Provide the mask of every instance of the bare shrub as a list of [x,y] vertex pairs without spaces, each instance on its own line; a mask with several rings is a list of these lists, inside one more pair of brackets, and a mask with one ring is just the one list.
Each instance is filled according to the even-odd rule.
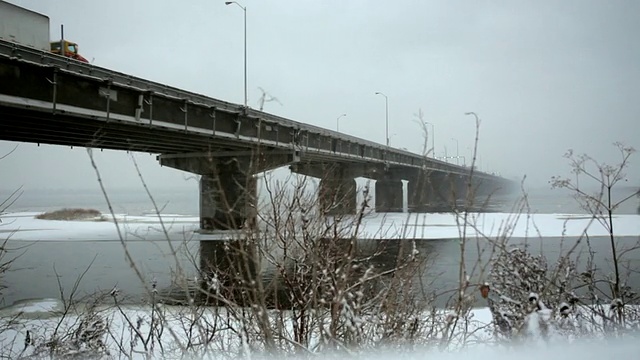
[[[560,334],[566,339],[572,339],[578,336],[600,336],[622,334],[640,327],[640,318],[637,306],[628,306],[638,300],[638,296],[625,282],[622,270],[625,255],[639,249],[638,245],[620,251],[614,231],[614,213],[621,204],[637,194],[632,194],[617,202],[613,202],[612,193],[615,186],[626,178],[623,172],[635,150],[616,142],[622,161],[614,166],[598,162],[587,155],[575,156],[571,150],[565,156],[570,160],[572,172],[576,175],[576,181],[554,176],[551,181],[552,187],[569,189],[574,192],[576,200],[590,215],[590,220],[582,234],[568,250],[560,255],[556,264],[549,265],[547,259],[541,255],[534,255],[526,248],[509,246],[508,241],[499,242],[497,255],[493,257],[490,277],[492,294],[488,299],[497,333],[505,339],[526,338],[532,335],[546,339],[552,334]],[[614,273],[609,275],[593,265],[593,254],[587,229],[594,223],[602,225],[608,234]],[[579,186],[578,182],[581,175],[597,185],[599,189],[596,193],[589,193]],[[585,264],[579,264],[576,250],[581,243],[586,243],[588,254]],[[585,268],[581,271],[577,270],[579,265]]]
[[[239,334],[238,342],[248,346],[242,351],[289,353],[332,351],[358,351],[382,345],[395,346],[401,343],[422,341],[418,319],[425,305],[416,299],[414,290],[416,274],[423,269],[414,242],[407,240],[394,243],[393,253],[396,259],[392,265],[383,266],[378,260],[391,246],[389,242],[367,243],[357,240],[363,217],[368,211],[370,199],[365,189],[364,201],[355,215],[329,216],[318,207],[317,199],[308,190],[308,178],[297,178],[291,188],[278,183],[267,186],[269,210],[258,212],[263,227],[260,232],[246,233],[241,243],[230,243],[225,249],[229,258],[225,262],[227,269],[218,268],[207,277],[207,297],[219,304],[225,304],[225,314],[234,319],[229,325],[233,333]],[[263,284],[265,269],[271,269],[276,275]]]
[[106,221],[102,215],[100,211],[93,209],[71,208],[62,209],[44,213],[36,216],[37,219],[47,220],[70,221],[86,220],[99,221]]

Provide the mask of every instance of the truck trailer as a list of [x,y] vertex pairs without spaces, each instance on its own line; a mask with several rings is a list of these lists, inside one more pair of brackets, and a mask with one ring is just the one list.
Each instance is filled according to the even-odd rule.
[[50,22],[48,16],[38,13],[4,1],[0,1],[0,40],[17,43],[31,47],[38,50],[50,52],[85,62],[89,62],[78,53],[78,44],[63,39],[58,41],[50,42]]

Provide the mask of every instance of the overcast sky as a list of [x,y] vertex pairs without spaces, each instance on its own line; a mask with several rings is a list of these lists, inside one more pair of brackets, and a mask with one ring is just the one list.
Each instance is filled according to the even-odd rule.
[[[617,161],[612,143],[617,140],[640,150],[640,1],[356,1],[246,0],[248,27],[248,78],[250,107],[259,108],[260,86],[281,101],[266,103],[265,111],[302,122],[335,129],[337,116],[346,113],[339,128],[348,134],[383,143],[385,118],[384,98],[373,93],[379,91],[388,95],[391,145],[419,152],[423,139],[413,116],[421,108],[427,121],[435,124],[436,155],[455,155],[458,139],[460,155],[469,158],[474,136],[474,121],[463,113],[474,110],[482,119],[479,151],[481,169],[519,178],[527,173],[529,185],[544,185],[552,175],[568,173],[567,161],[562,156],[568,148],[610,162]],[[52,38],[59,38],[59,25],[65,24],[65,38],[78,43],[82,55],[97,65],[232,102],[243,102],[243,10],[216,0],[163,1],[159,0],[65,1],[13,0],[8,1],[50,16]],[[23,185],[27,188],[83,188],[96,180],[85,150],[54,146],[20,144],[14,153],[0,161],[0,189]],[[101,169],[111,187],[134,187],[139,183],[127,153],[106,150],[97,157]],[[184,184],[185,173],[158,166],[153,155],[137,155],[145,176],[157,187]],[[635,183],[640,183],[640,154],[636,155],[627,173]],[[0,155],[11,150],[17,143],[0,142]]]

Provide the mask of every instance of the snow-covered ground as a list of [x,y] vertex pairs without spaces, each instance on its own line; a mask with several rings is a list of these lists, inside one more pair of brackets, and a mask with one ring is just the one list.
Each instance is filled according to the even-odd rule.
[[[183,307],[161,306],[157,309],[152,323],[152,311],[150,307],[132,306],[113,307],[101,306],[90,311],[74,309],[63,315],[66,305],[55,299],[22,302],[0,311],[0,355],[9,358],[33,357],[40,358],[47,357],[49,348],[43,344],[57,336],[60,353],[81,358],[90,354],[91,349],[107,352],[113,358],[152,359],[169,358],[199,358],[214,359],[219,358],[274,359],[282,357],[250,350],[243,338],[243,334],[236,332],[243,326],[236,316],[224,313],[224,309],[208,308],[200,311]],[[473,360],[487,356],[494,360],[508,359],[537,360],[546,357],[551,359],[584,360],[609,358],[618,359],[637,359],[640,348],[640,339],[634,332],[615,338],[598,338],[565,340],[560,338],[543,338],[539,335],[508,344],[494,338],[491,313],[487,308],[473,310],[460,324],[455,336],[450,339],[452,346],[441,347],[438,335],[430,347],[421,341],[403,348],[386,349],[384,345],[371,346],[377,350],[354,351],[349,358],[358,359],[448,359]],[[329,352],[311,355],[318,359],[345,359],[345,353],[336,354]],[[221,328],[212,334],[203,329],[205,325]],[[307,349],[299,356],[287,356],[292,359],[310,357]],[[293,337],[292,328],[285,324],[284,335]],[[204,332],[210,337],[206,346],[201,343]],[[95,334],[101,334],[99,343],[90,338]],[[151,337],[152,327],[156,330]]]
[[[152,313],[151,307],[137,306],[122,306],[118,308],[111,306],[100,306],[89,311],[76,308],[65,314],[65,304],[55,298],[36,301],[25,301],[0,310],[0,355],[11,358],[21,355],[32,355],[38,351],[43,342],[54,337],[53,333],[57,328],[60,334],[87,331],[102,328],[106,329],[102,340],[112,354],[117,354],[122,350],[136,358],[144,358],[145,347],[138,334],[144,339],[150,334]],[[202,326],[214,324],[221,328],[229,327],[235,330],[219,330],[209,346],[193,346],[197,349],[186,353],[198,358],[236,358],[229,352],[244,351],[239,345],[243,336],[235,331],[244,326],[237,317],[221,308],[210,308],[194,310],[186,307],[166,306],[159,306],[155,315],[155,321],[160,322],[164,333],[159,341],[155,338],[155,350],[149,352],[156,358],[178,357],[190,341],[200,342]],[[480,344],[491,341],[491,313],[487,308],[473,310],[466,323],[470,343]],[[283,330],[286,335],[293,337],[293,328]],[[27,331],[29,332],[30,344],[25,348],[25,342]],[[197,322],[198,326],[190,327],[189,320]],[[84,327],[79,325],[84,322],[93,324]],[[221,353],[220,348],[225,349],[230,353]],[[197,317],[192,316],[194,311],[198,312]],[[252,356],[261,358],[259,353]],[[162,342],[162,347],[157,346]]]
[[[597,221],[592,220],[590,216],[582,214],[547,214],[519,215],[507,213],[471,213],[468,218],[467,236],[475,236],[478,232],[488,236],[497,236],[506,230],[514,237],[546,237],[579,236],[585,232],[591,236],[607,236],[607,230]],[[41,241],[46,240],[93,240],[114,241],[119,239],[118,232],[110,215],[104,215],[105,221],[57,221],[36,219],[37,212],[20,212],[3,214],[0,218],[0,237],[9,237],[13,240]],[[459,238],[461,229],[462,218],[450,213],[422,214],[371,214],[365,217],[358,233],[358,238],[369,239],[387,239],[402,238],[425,239],[442,239]],[[122,234],[133,234],[137,237],[149,240],[161,240],[166,238],[157,215],[139,216],[115,215]],[[191,238],[198,228],[199,217],[174,215],[162,215],[163,221],[168,234],[173,239]],[[640,236],[640,215],[615,215],[613,221],[616,236]],[[349,216],[338,219],[345,224],[352,224],[354,220]]]

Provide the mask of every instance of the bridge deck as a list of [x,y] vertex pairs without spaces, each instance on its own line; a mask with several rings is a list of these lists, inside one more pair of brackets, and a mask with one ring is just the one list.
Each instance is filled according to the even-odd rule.
[[[406,168],[419,168],[468,175],[469,169],[333,131],[306,124],[179,89],[0,40],[0,139],[5,140],[136,151],[164,154],[191,152],[275,151],[297,152],[303,161],[322,162],[348,162]],[[477,177],[500,181],[505,180],[490,174],[475,172]]]

